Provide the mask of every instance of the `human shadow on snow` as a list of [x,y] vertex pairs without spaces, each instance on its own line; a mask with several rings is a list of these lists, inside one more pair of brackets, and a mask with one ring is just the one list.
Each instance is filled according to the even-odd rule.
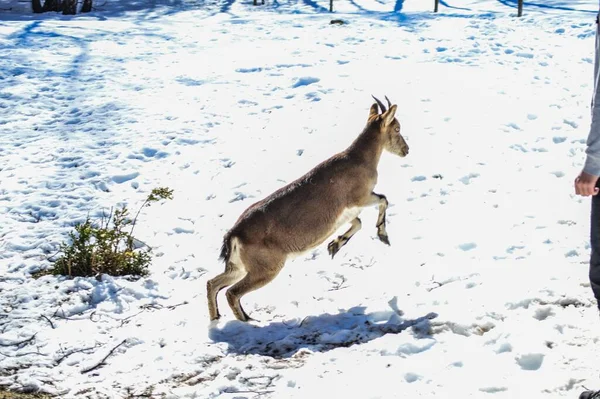
[[264,326],[241,322],[236,320],[230,321],[221,328],[211,327],[209,331],[209,337],[215,342],[223,342],[228,344],[230,353],[239,354],[255,354],[277,358],[289,357],[304,348],[317,352],[325,352],[340,347],[347,347],[359,344],[363,344],[388,334],[398,334],[410,328],[417,333],[426,336],[430,330],[430,320],[437,318],[437,313],[430,313],[416,319],[403,319],[395,311],[376,312],[365,314],[365,307],[353,307],[347,311],[336,314],[323,314],[316,316],[308,316],[300,322],[273,322]]

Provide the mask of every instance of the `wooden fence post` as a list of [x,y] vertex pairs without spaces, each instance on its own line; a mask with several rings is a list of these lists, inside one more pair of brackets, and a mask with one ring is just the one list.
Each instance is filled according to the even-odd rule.
[[518,17],[521,17],[523,13],[523,0],[518,0]]
[[333,12],[333,0],[330,0],[330,12]]
[[439,8],[439,0],[435,0],[434,7],[434,12],[437,13]]

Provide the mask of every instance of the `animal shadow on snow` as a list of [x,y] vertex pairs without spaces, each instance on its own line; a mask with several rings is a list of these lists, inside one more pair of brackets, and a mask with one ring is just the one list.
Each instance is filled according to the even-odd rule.
[[241,354],[255,354],[277,358],[282,358],[292,356],[301,349],[305,348],[315,352],[325,352],[340,347],[347,347],[357,344],[363,344],[388,334],[398,334],[410,328],[420,336],[427,336],[430,330],[430,320],[436,318],[438,314],[433,313],[414,319],[403,319],[395,311],[384,311],[365,314],[365,307],[354,307],[345,312],[341,312],[337,314],[323,314],[316,316],[309,316],[300,322],[273,322],[264,326],[232,320],[220,328],[213,326],[209,331],[209,337],[215,342],[224,342],[228,344],[230,353]]

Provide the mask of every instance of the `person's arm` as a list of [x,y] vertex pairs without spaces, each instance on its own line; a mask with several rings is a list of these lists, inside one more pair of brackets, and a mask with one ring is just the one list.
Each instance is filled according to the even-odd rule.
[[579,175],[575,180],[575,188],[576,194],[584,196],[594,195],[598,194],[599,190],[596,186],[600,173],[600,94],[599,85],[600,81],[599,77],[600,69],[600,43],[599,18],[597,15],[596,22],[595,59],[594,70],[594,87],[591,106],[592,110],[591,115],[591,124],[586,145],[586,158],[583,169]]
[[[591,126],[587,141],[586,158],[585,164],[583,170],[586,173],[595,176],[600,176],[600,92],[599,87],[600,81],[599,77],[600,67],[600,36],[597,31],[596,37],[594,75],[594,88],[592,100]],[[598,23],[596,27],[598,30]]]

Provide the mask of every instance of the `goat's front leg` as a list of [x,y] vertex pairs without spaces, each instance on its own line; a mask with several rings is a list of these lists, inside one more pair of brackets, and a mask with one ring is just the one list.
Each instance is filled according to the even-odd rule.
[[351,221],[351,227],[343,234],[339,236],[328,244],[328,251],[332,258],[332,260],[335,255],[350,239],[357,231],[359,231],[362,225],[361,220],[357,217]]
[[387,234],[386,227],[386,212],[388,205],[387,199],[384,195],[371,192],[371,198],[372,204],[379,204],[379,213],[376,225],[377,229],[377,234],[380,241],[388,245],[391,245]]

